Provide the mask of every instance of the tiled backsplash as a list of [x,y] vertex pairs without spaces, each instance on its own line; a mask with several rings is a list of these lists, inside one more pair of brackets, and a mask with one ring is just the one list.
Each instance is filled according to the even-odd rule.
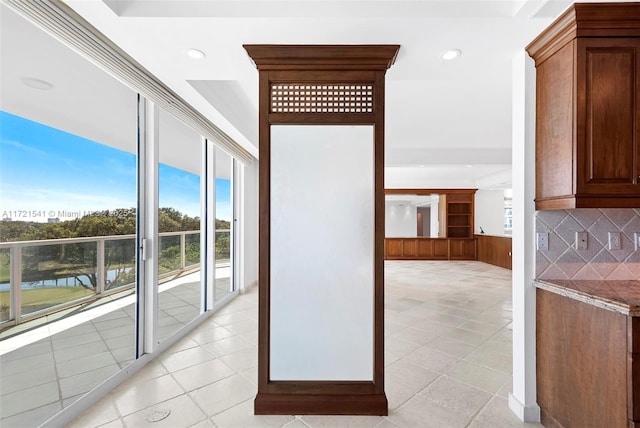
[[[549,232],[548,250],[537,250],[536,255],[536,277],[540,279],[607,279],[611,280],[626,279],[640,279],[640,250],[634,251],[634,232],[640,233],[640,209],[576,209],[574,210],[540,211],[536,213],[536,232]],[[576,231],[586,231],[588,236],[588,246],[586,250],[576,250],[575,245],[575,235]],[[608,250],[608,232],[620,232],[621,250]]]

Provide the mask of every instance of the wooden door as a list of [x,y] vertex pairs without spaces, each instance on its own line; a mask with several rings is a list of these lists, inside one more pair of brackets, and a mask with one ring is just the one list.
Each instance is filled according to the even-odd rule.
[[637,86],[640,82],[638,75],[640,67],[640,43],[639,39],[589,38],[578,39],[577,48],[577,121],[578,161],[577,194],[600,194],[604,195],[640,193],[638,138],[637,134],[640,130],[640,95]]

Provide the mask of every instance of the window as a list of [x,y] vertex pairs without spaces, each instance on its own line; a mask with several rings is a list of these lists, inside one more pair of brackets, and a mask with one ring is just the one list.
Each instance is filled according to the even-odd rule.
[[504,234],[512,234],[512,204],[511,189],[505,190],[504,207]]

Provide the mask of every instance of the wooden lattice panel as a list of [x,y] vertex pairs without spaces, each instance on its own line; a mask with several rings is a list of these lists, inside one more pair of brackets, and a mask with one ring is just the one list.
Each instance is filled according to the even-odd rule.
[[280,83],[271,85],[271,113],[373,113],[373,84],[330,84],[324,85],[302,84],[285,84]]

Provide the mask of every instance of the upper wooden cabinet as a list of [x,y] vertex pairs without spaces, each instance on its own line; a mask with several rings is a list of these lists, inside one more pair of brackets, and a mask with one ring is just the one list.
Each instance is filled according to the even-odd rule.
[[536,64],[536,210],[553,209],[625,207],[640,207],[640,3],[616,3],[578,4],[571,7],[526,48]]

